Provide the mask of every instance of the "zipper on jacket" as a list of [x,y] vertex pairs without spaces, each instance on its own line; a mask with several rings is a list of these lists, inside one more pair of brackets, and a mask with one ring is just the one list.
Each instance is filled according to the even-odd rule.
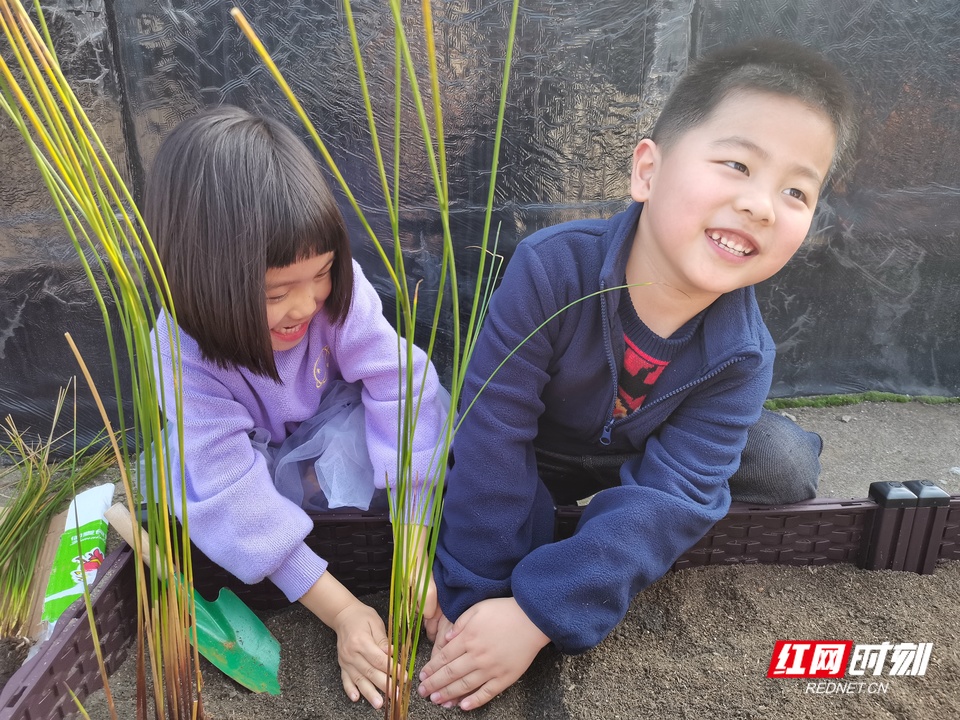
[[[644,404],[633,413],[624,418],[618,420],[612,415],[618,392],[618,382],[616,366],[612,356],[612,343],[607,313],[606,298],[601,294],[601,314],[603,322],[603,330],[606,343],[606,350],[607,358],[613,380],[613,399],[610,407],[609,418],[603,427],[599,441],[601,445],[608,446],[612,441],[612,431],[618,422],[626,422],[646,409],[694,386],[710,379],[731,365],[746,359],[743,355],[730,358],[707,374],[691,381],[673,390],[649,404]],[[606,290],[605,281],[601,280],[600,285],[601,292]]]
[[[742,355],[731,358],[724,362],[702,377],[692,380],[685,384],[673,390],[652,402],[648,406],[645,402],[634,414],[638,413],[649,407],[657,404],[687,389],[710,379],[730,366],[747,358]],[[634,416],[633,414],[627,418]]]
[[606,446],[611,443],[612,430],[617,423],[626,423],[639,416],[645,410],[675,395],[710,379],[730,366],[745,359],[745,356],[736,356],[726,361],[707,374],[689,382],[648,404],[644,404],[628,416],[618,419],[612,418],[604,425],[600,439],[600,443]]
[[613,415],[618,391],[618,381],[616,364],[612,356],[612,344],[607,309],[606,286],[605,281],[601,279],[600,284],[601,313],[608,365],[610,366],[613,383],[613,396],[608,413],[609,418],[603,428],[599,442],[605,446],[611,445],[612,430],[616,420]]
[[602,432],[600,439],[600,443],[605,446],[610,445],[611,441],[611,436],[612,428],[615,420],[611,418],[604,426]]

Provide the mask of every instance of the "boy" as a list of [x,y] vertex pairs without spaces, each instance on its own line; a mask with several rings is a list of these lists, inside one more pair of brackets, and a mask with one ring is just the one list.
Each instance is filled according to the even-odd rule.
[[[800,431],[791,448],[774,447],[790,435],[769,412],[747,440],[770,388],[775,347],[759,313],[752,286],[778,272],[804,241],[823,185],[837,159],[845,155],[854,137],[852,103],[839,73],[820,56],[790,42],[762,41],[722,50],[694,65],[670,96],[650,138],[642,140],[633,152],[630,208],[608,220],[576,221],[539,231],[518,246],[494,299],[466,379],[463,409],[502,360],[544,321],[546,325],[519,348],[478,396],[456,436],[435,568],[442,617],[427,628],[437,638],[432,657],[421,673],[420,694],[445,707],[477,708],[516,681],[547,642],[570,654],[596,646],[622,619],[633,596],[660,577],[729,510],[732,481],[746,446],[756,456],[807,454],[815,466],[820,441]],[[799,491],[793,478],[779,492],[770,473],[743,466],[733,498],[787,503],[815,495],[815,479]],[[554,506],[592,495],[573,537],[553,543]],[[781,436],[772,449],[762,445],[771,432]]]

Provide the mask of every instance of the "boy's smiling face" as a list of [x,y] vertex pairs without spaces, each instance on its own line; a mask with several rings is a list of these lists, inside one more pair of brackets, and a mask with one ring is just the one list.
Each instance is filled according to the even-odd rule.
[[632,273],[634,280],[656,283],[682,291],[686,297],[705,306],[721,294],[765,280],[780,270],[801,245],[809,229],[822,184],[832,163],[836,134],[827,116],[793,97],[762,92],[736,92],[724,99],[704,122],[682,133],[664,148],[644,139],[634,151],[631,191],[633,199],[644,203],[632,255],[639,264]]

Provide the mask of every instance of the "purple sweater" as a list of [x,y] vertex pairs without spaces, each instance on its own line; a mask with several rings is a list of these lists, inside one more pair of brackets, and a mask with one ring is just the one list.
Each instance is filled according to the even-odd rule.
[[[319,579],[328,564],[303,542],[314,525],[305,512],[275,489],[263,456],[252,447],[248,434],[255,426],[269,430],[271,442],[279,444],[302,422],[314,415],[330,380],[340,377],[349,382],[362,381],[368,446],[376,486],[383,489],[396,473],[399,390],[397,333],[383,316],[379,297],[354,260],[354,284],[351,310],[340,326],[333,326],[322,312],[313,319],[304,339],[295,348],[275,353],[276,366],[283,383],[237,368],[223,369],[203,358],[194,339],[180,331],[183,372],[184,457],[187,482],[187,503],[192,541],[212,560],[248,584],[270,578],[293,603]],[[446,414],[437,399],[438,379],[433,365],[429,365],[417,427],[412,465],[415,479],[432,476],[431,459]],[[173,372],[167,318],[162,312],[153,331],[160,343],[160,363],[169,418],[174,423]],[[418,347],[414,355],[416,378],[422,378],[427,357]]]

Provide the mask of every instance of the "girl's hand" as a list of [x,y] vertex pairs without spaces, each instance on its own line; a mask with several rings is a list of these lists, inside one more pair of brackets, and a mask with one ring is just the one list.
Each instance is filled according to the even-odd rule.
[[337,634],[338,661],[341,669],[341,677],[344,689],[350,699],[355,702],[362,696],[375,708],[380,709],[384,703],[379,691],[386,692],[389,643],[383,621],[373,609],[358,600],[354,595],[329,573],[325,572],[299,601]]
[[378,691],[386,692],[389,644],[384,623],[374,609],[356,600],[337,614],[330,627],[337,633],[338,660],[341,670],[341,678],[345,692],[352,701],[358,701],[361,695],[377,710],[382,706],[383,700]]

